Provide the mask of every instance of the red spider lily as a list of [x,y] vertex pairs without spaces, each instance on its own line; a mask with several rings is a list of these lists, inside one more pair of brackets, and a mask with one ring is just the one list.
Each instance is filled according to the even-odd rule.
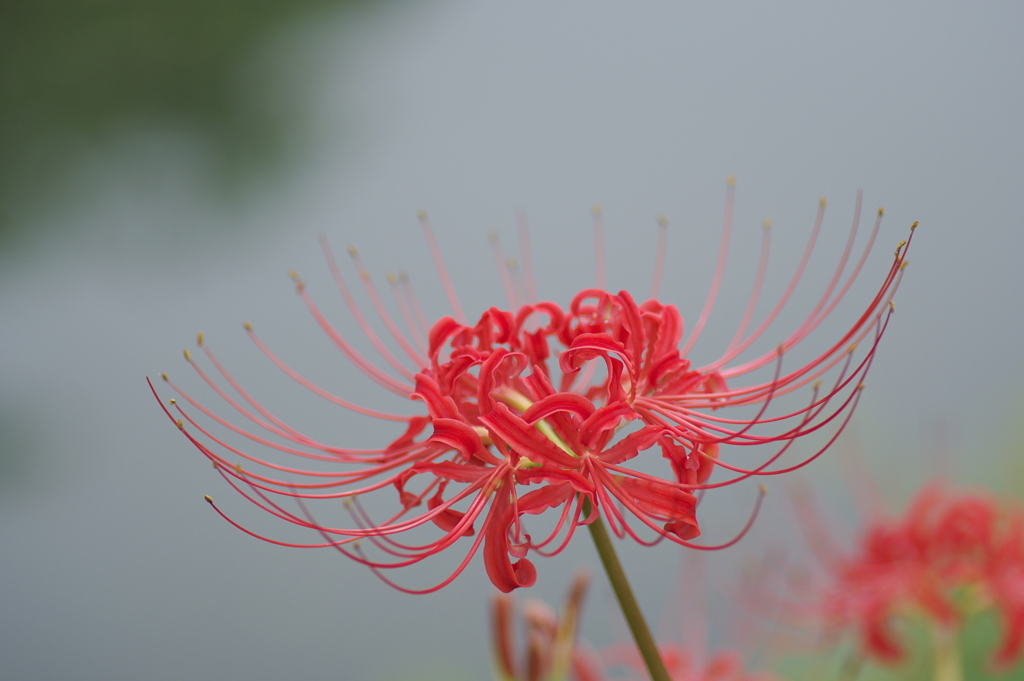
[[566,681],[569,677],[581,681],[599,681],[599,677],[592,675],[591,661],[577,644],[577,635],[582,606],[589,579],[585,573],[578,573],[574,579],[561,612],[558,616],[545,604],[539,601],[527,601],[523,610],[526,639],[525,655],[521,661],[516,656],[514,601],[508,594],[496,594],[492,602],[492,632],[494,637],[495,667],[499,681]]
[[[722,279],[732,216],[732,187],[730,183],[722,245],[710,291],[694,330],[686,337],[678,308],[657,301],[661,264],[656,267],[652,298],[639,303],[627,291],[582,290],[565,309],[549,301],[536,302],[525,228],[521,231],[524,281],[499,266],[509,300],[509,310],[491,307],[473,324],[466,321],[425,216],[420,219],[454,313],[428,326],[407,281],[389,278],[408,333],[404,333],[385,306],[353,249],[354,264],[381,321],[405,357],[396,357],[380,339],[353,298],[325,242],[329,266],[351,314],[387,366],[368,360],[325,318],[296,274],[297,290],[318,323],[350,361],[383,389],[423,404],[420,415],[405,416],[368,409],[321,389],[278,358],[246,324],[251,339],[284,372],[318,395],[360,415],[403,423],[405,431],[384,449],[354,450],[323,444],[288,426],[246,393],[200,339],[199,345],[222,380],[215,380],[186,352],[186,358],[201,377],[255,432],[217,414],[174,384],[177,415],[165,410],[233,488],[256,505],[284,521],[319,532],[324,541],[300,546],[333,548],[368,567],[391,585],[385,571],[419,562],[462,541],[469,549],[449,577],[425,592],[443,587],[459,574],[482,545],[487,574],[502,592],[533,584],[537,572],[526,554],[553,555],[567,545],[578,526],[603,516],[616,534],[649,544],[664,539],[703,549],[724,548],[743,536],[716,546],[697,545],[696,491],[795,469],[820,455],[848,421],[893,307],[891,301],[905,264],[906,243],[902,241],[880,286],[844,333],[818,347],[817,356],[806,364],[784,370],[784,355],[809,337],[845,296],[864,263],[879,228],[881,210],[864,252],[847,276],[858,218],[834,274],[806,319],[772,350],[741,363],[736,361],[776,319],[805,270],[823,218],[823,200],[806,251],[784,295],[755,330],[749,331],[767,261],[767,229],[753,294],[733,340],[717,360],[696,368],[687,357],[710,313]],[[287,465],[233,447],[203,421],[244,436],[266,451],[346,466],[341,470],[319,471]],[[785,468],[770,468],[797,438],[824,429],[832,439],[805,460]],[[341,528],[319,522],[310,512],[310,501],[344,499],[354,522]],[[776,447],[753,468],[727,463],[720,458],[722,445]],[[393,516],[375,521],[357,497],[389,490],[398,498]],[[804,407],[769,416],[770,404],[801,388],[810,395]],[[555,527],[539,539],[526,531],[526,515],[553,514]],[[657,453],[669,463],[665,477],[644,473],[637,464]],[[737,386],[737,379],[763,368],[772,378]],[[729,480],[708,482],[715,466],[730,472]],[[440,531],[421,542],[407,539],[431,528]],[[599,286],[603,287],[603,258],[598,255]],[[380,551],[382,559],[366,554],[366,544]],[[658,264],[665,249],[663,223]],[[499,263],[503,258],[496,240],[492,240]],[[594,214],[600,243],[600,213]],[[654,532],[640,534],[636,522]],[[867,350],[855,359],[858,343]]]
[[[557,616],[541,601],[527,601],[523,609],[526,639],[525,655],[520,663],[515,654],[514,625],[514,603],[511,596],[504,594],[495,595],[492,606],[497,678],[503,681],[607,681],[612,678],[621,679],[648,678],[645,665],[636,647],[631,645],[620,645],[598,651],[577,642],[578,625],[588,579],[583,573],[575,577],[562,610]],[[660,645],[660,650],[667,669],[674,681],[776,681],[777,677],[763,674],[751,675],[745,671],[739,655],[733,652],[718,652],[705,660],[699,659],[680,645]],[[618,669],[638,675],[608,677]]]
[[1024,510],[1003,506],[984,493],[956,493],[936,483],[922,488],[902,517],[877,519],[866,527],[854,552],[844,552],[833,545],[817,521],[818,513],[804,500],[800,513],[816,552],[828,575],[816,588],[803,588],[796,603],[782,603],[783,611],[836,628],[856,628],[865,654],[887,664],[905,660],[907,651],[897,632],[901,622],[918,617],[929,623],[938,646],[936,665],[949,667],[950,678],[960,678],[956,633],[967,618],[990,608],[999,613],[1003,624],[1003,639],[990,658],[995,667],[1005,669],[1018,661],[1024,648]]

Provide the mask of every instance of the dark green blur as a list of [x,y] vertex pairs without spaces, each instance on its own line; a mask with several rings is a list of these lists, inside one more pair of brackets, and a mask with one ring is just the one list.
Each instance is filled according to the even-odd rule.
[[[237,78],[247,59],[285,25],[316,13],[346,18],[371,4],[366,0],[5,0],[0,3],[0,249],[13,246],[18,215],[42,197],[59,191],[70,164],[83,150],[101,148],[114,132],[124,128],[168,127],[200,136],[204,145],[210,149],[219,174],[227,180],[272,163],[288,122],[239,96]],[[249,87],[261,88],[258,73]]]

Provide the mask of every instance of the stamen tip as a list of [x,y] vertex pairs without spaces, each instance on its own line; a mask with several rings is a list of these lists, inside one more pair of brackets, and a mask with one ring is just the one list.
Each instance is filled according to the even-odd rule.
[[893,313],[895,310],[895,306],[894,301],[890,300],[889,305],[890,313]]
[[825,197],[821,197],[819,203],[820,209],[822,209],[823,210],[826,206],[826,199]]
[[358,251],[357,249],[354,245],[350,245],[347,250],[350,256],[354,258],[359,256],[358,255]]
[[169,382],[169,379],[166,373],[161,373],[160,375],[162,380],[165,382]]
[[179,419],[180,420],[176,420],[176,426],[177,426],[179,430],[183,430],[184,426],[183,421]]
[[657,224],[662,228],[667,228],[668,224],[668,220],[666,216],[660,214],[657,218]]
[[421,209],[417,211],[417,217],[421,222],[427,220],[427,215],[425,211]]
[[863,390],[865,388],[865,384],[862,382],[857,385],[856,390],[859,391]]
[[912,231],[916,229],[919,223],[918,221],[914,221],[911,226],[910,228],[911,230]]
[[818,392],[821,388],[822,383],[820,379],[819,379],[814,382],[812,389],[816,392]]
[[736,182],[735,176],[731,175],[728,175],[726,179],[727,183],[727,185],[731,190],[731,188],[735,188]]
[[848,354],[852,354],[856,351],[857,347],[857,343],[855,342],[850,345],[847,351]]
[[764,230],[770,230],[770,229],[772,225],[772,220],[769,218],[765,218],[763,225]]
[[170,398],[169,402],[169,406],[170,404],[172,406],[177,404],[177,402],[175,398]]
[[212,505],[213,504],[213,500],[211,496],[209,495],[204,495],[204,500],[208,503]]
[[759,484],[758,490],[761,496],[765,496],[766,495],[768,490],[766,485],[764,484]]
[[202,347],[203,345],[204,336],[202,332],[198,332],[197,337],[197,346]]
[[405,271],[400,271],[398,276],[400,281],[404,283],[408,283],[409,279],[408,273]]
[[396,284],[398,280],[395,274],[389,271],[386,275],[387,281],[392,285]]
[[908,266],[909,262],[910,261],[905,261],[901,264],[900,269],[900,271],[903,271]]
[[498,232],[495,230],[490,230],[488,233],[488,241],[492,244],[498,243],[499,237]]
[[191,363],[192,362],[189,350],[185,349],[183,352],[184,356],[186,360],[187,361]]
[[884,215],[884,211],[883,207],[879,207],[878,210],[878,216],[881,217]]
[[592,215],[596,217],[600,215],[603,209],[601,203],[595,203],[592,208]]
[[243,328],[248,332],[252,332],[253,328],[251,324],[247,321],[243,323]]

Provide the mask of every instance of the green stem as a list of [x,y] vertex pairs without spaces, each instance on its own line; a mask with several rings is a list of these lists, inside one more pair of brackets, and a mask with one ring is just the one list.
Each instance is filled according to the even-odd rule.
[[934,681],[962,681],[963,675],[958,636],[955,628],[936,625],[933,635],[935,674]]
[[[661,657],[649,628],[645,620],[617,556],[602,518],[599,516],[588,526],[596,548],[625,618],[650,674],[652,681],[672,681]],[[584,512],[589,513],[589,503],[585,503]]]

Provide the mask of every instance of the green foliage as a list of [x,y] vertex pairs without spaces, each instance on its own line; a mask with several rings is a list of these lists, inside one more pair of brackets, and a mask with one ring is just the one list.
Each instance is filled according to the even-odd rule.
[[69,159],[82,146],[101,142],[112,131],[126,125],[168,124],[199,133],[228,166],[273,140],[280,124],[265,110],[238,96],[237,77],[240,68],[256,49],[285,24],[315,10],[367,4],[365,0],[4,0],[0,5],[0,240],[10,225],[11,199],[24,195],[60,175]]

